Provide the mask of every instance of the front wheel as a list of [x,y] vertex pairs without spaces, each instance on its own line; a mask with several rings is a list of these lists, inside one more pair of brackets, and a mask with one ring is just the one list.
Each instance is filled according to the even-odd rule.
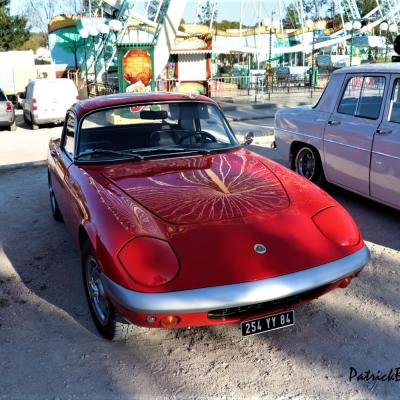
[[322,187],[326,182],[319,154],[316,150],[308,146],[304,146],[299,149],[296,153],[293,158],[292,165],[292,169],[300,175],[314,183]]
[[135,326],[128,323],[119,315],[106,295],[101,279],[101,272],[97,260],[90,242],[87,240],[82,249],[82,270],[84,287],[91,315],[98,331],[105,338],[109,340],[118,341],[126,340],[132,333],[135,329]]

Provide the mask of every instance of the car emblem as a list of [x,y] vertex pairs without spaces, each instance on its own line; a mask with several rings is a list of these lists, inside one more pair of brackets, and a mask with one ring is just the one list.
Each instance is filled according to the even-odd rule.
[[255,244],[254,247],[254,251],[259,254],[263,254],[266,253],[267,249],[266,248],[263,244]]

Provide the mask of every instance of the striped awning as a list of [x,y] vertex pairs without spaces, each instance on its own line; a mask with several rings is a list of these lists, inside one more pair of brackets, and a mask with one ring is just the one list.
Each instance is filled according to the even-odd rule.
[[212,53],[212,50],[210,49],[172,49],[170,53],[173,54],[208,54]]

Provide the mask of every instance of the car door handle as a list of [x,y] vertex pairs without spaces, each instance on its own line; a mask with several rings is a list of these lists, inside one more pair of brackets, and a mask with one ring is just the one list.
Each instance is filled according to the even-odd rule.
[[378,129],[380,128],[376,129],[375,133],[378,135],[384,135],[392,133],[392,130],[388,129]]
[[341,125],[340,124],[341,122],[336,120],[328,120],[328,125],[333,126]]
[[54,157],[58,154],[57,153],[55,150],[51,150],[50,153],[51,156]]

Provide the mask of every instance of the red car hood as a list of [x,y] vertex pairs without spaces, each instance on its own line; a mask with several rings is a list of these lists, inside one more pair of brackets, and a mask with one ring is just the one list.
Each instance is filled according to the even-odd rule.
[[[161,237],[172,245],[179,259],[180,271],[172,281],[160,287],[143,287],[134,282],[120,281],[114,270],[105,271],[109,277],[134,290],[154,292],[180,290],[229,284],[269,278],[294,272],[336,260],[357,250],[361,245],[349,247],[340,246],[325,237],[311,219],[313,215],[327,206],[339,206],[332,198],[315,186],[281,166],[242,149],[221,154],[149,161],[144,163],[137,162],[103,166],[99,172],[126,194],[129,194],[132,204],[128,209],[133,210],[137,202],[157,216],[152,224],[139,224],[137,236]],[[255,251],[256,244],[263,244],[267,249],[263,255]]]
[[168,223],[185,225],[245,217],[266,212],[280,210],[289,206],[289,199],[282,185],[275,175],[262,163],[257,159],[249,158],[244,152],[236,151],[206,157],[198,156],[188,158],[150,161],[143,165],[136,163],[129,167],[115,169],[111,168],[104,168],[103,175],[111,181],[136,201],[153,213]]

